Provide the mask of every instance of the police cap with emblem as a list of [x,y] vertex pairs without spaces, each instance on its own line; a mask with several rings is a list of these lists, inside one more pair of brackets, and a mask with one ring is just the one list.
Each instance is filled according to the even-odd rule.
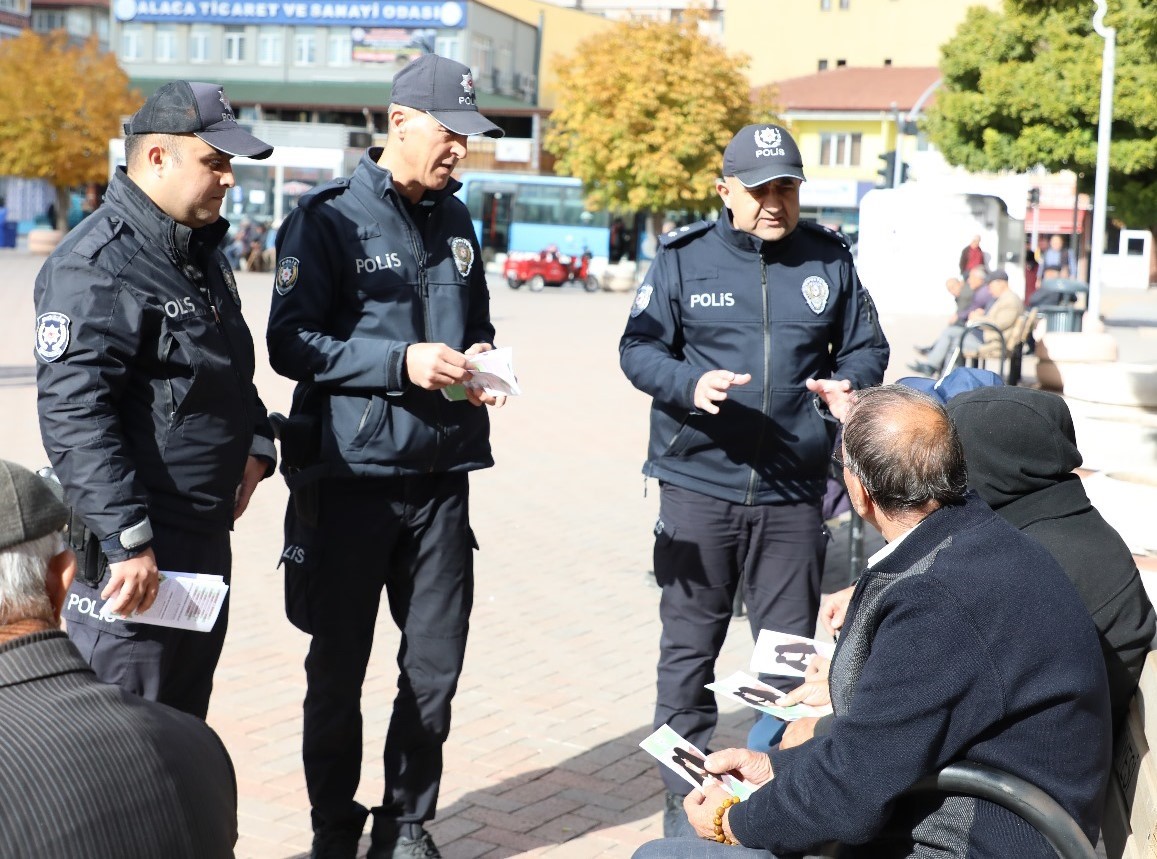
[[69,510],[55,495],[44,478],[39,477],[16,463],[0,460],[0,550],[33,540],[64,528],[69,519]]
[[725,149],[722,176],[727,177],[734,176],[747,188],[755,187],[778,178],[789,177],[804,180],[801,153],[795,141],[785,129],[777,125],[767,124],[747,125],[737,133]]
[[178,80],[164,84],[149,97],[141,108],[124,126],[125,134],[176,134],[191,133],[216,149],[229,155],[260,159],[269,158],[274,148],[251,134],[238,124],[222,86],[218,84]]
[[392,82],[391,103],[424,111],[452,132],[466,136],[483,135],[495,138],[504,136],[503,130],[479,114],[471,71],[466,65],[434,54],[424,54],[413,60],[396,73]]

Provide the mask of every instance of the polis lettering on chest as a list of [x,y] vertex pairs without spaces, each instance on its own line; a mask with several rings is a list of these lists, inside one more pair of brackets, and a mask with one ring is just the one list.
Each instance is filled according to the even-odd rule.
[[381,270],[387,270],[395,268],[400,268],[402,264],[400,256],[396,251],[391,253],[365,258],[355,260],[355,269],[357,274],[366,273],[372,273]]
[[689,303],[691,308],[698,307],[731,307],[735,305],[735,300],[732,292],[724,293],[703,293],[691,294]]
[[185,297],[179,300],[172,299],[165,302],[164,305],[165,314],[171,318],[175,318],[183,314],[196,312],[196,308],[191,297]]

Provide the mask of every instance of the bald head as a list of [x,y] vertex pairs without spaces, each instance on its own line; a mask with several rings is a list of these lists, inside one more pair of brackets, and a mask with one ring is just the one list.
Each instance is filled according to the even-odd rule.
[[926,514],[942,506],[961,502],[967,489],[967,474],[962,446],[943,405],[926,395],[901,385],[890,385],[860,391],[845,420],[843,439],[846,467],[860,482],[871,501],[884,513],[894,517],[901,517],[920,511]]

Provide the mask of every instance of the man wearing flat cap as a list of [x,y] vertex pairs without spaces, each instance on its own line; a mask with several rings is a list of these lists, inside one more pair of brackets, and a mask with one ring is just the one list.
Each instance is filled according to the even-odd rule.
[[61,533],[71,514],[43,478],[14,463],[0,460],[0,717],[5,739],[0,745],[0,793],[5,807],[0,819],[0,843],[9,859],[70,859],[97,855],[125,859],[228,859],[237,838],[237,790],[231,761],[217,736],[202,720],[101,682],[60,627],[61,609],[76,568],[76,558]]
[[[668,725],[695,746],[706,750],[718,717],[714,695],[703,686],[714,679],[714,664],[725,636],[740,580],[753,634],[765,629],[811,637],[814,632],[827,538],[821,510],[836,428],[822,413],[843,414],[852,390],[880,383],[890,354],[870,298],[858,280],[846,242],[838,234],[800,218],[799,188],[804,177],[801,153],[788,131],[775,124],[743,127],[727,145],[716,189],[724,205],[720,220],[687,226],[662,236],[660,251],[639,288],[620,345],[621,367],[634,385],[652,397],[650,446],[643,473],[660,481],[660,513],[655,527],[654,570],[661,592],[662,629],[654,726]],[[688,786],[672,772],[660,768],[668,791],[664,817],[664,834],[675,835],[686,822],[681,802]],[[789,689],[795,683],[777,678],[775,685]]]
[[157,595],[160,569],[231,577],[230,530],[247,505],[257,483],[274,469],[275,451],[266,411],[254,386],[254,348],[231,269],[218,248],[230,225],[221,216],[222,201],[234,184],[233,157],[266,158],[273,149],[238,125],[222,87],[208,83],[176,81],[161,86],[125,126],[126,167],[116,170],[102,205],[67,236],[41,269],[35,285],[38,402],[42,440],[74,515],[71,540],[84,556],[65,611],[70,636],[101,679],[204,718],[227,626],[227,605],[210,633],[178,630],[115,619],[149,607]]
[[468,472],[492,466],[486,406],[502,404],[487,394],[463,388],[469,356],[491,349],[494,335],[479,243],[451,172],[466,156],[469,137],[502,137],[502,131],[478,112],[470,68],[441,56],[423,55],[403,67],[392,80],[386,146],[369,148],[350,178],[335,180],[305,195],[278,232],[278,260],[267,337],[272,368],[298,382],[291,414],[281,437],[284,469],[292,494],[286,522],[285,581],[288,619],[313,637],[306,661],[303,754],[314,832],[312,857],[354,858],[368,813],[355,799],[362,763],[361,694],[383,587],[400,633],[398,690],[384,748],[385,795],[373,812],[371,858],[440,856],[423,824],[435,814],[452,701],[463,663],[472,598],[474,537],[468,514]]

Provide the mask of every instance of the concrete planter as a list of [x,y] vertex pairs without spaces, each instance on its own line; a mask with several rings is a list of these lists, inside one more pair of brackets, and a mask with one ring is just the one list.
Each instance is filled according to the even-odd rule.
[[30,230],[28,236],[28,250],[32,253],[44,255],[48,255],[55,249],[62,239],[64,234],[61,230],[42,228]]

